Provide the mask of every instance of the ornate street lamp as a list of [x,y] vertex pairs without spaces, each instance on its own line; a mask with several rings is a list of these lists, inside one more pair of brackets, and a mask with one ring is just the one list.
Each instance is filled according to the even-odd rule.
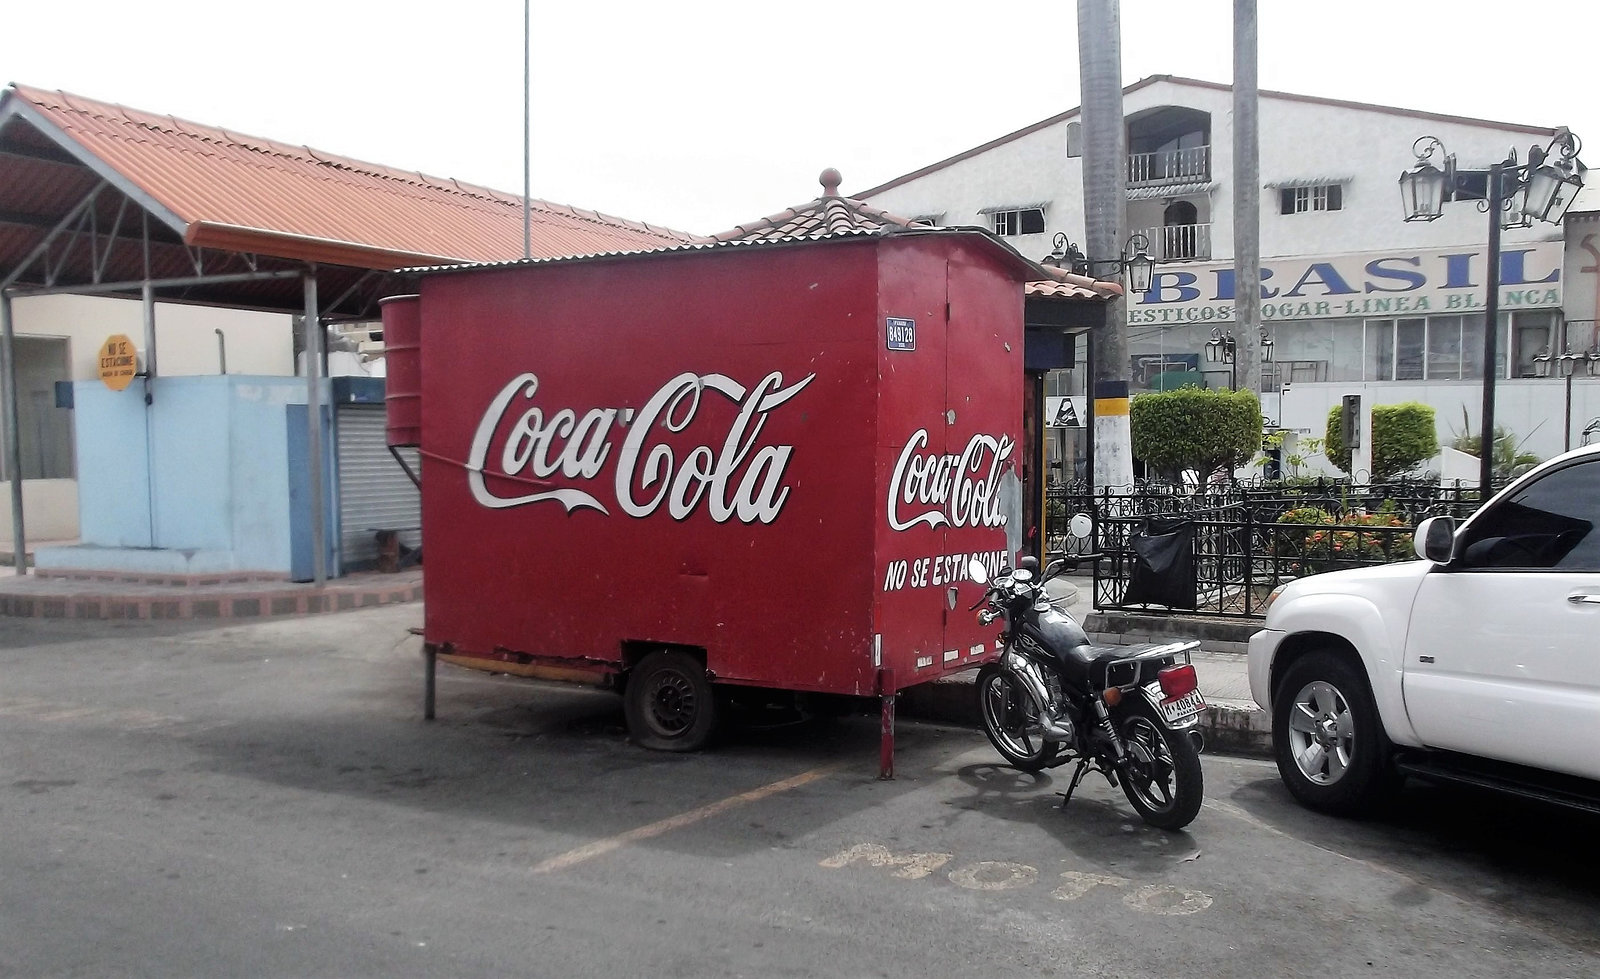
[[1133,293],[1144,293],[1149,291],[1152,283],[1155,265],[1155,260],[1148,251],[1149,241],[1143,234],[1135,233],[1129,239],[1124,249],[1122,264],[1127,273],[1128,290]]
[[[1568,130],[1560,130],[1548,149],[1537,156],[1530,151],[1529,172],[1526,180],[1524,209],[1529,218],[1558,224],[1583,186],[1583,165],[1576,159],[1582,144]],[[1551,150],[1555,150],[1559,157],[1550,163]]]
[[1139,232],[1130,236],[1119,258],[1106,260],[1091,260],[1069,240],[1065,232],[1054,235],[1052,254],[1041,260],[1041,264],[1067,269],[1079,275],[1094,276],[1094,266],[1115,266],[1114,276],[1125,273],[1128,293],[1149,292],[1156,262],[1148,251],[1148,238]]
[[1212,363],[1233,363],[1236,347],[1236,342],[1230,331],[1225,333],[1218,328],[1213,328],[1210,339],[1205,343],[1207,360]]
[[1040,264],[1065,269],[1077,274],[1086,276],[1090,275],[1090,265],[1087,258],[1069,238],[1064,232],[1058,232],[1053,238],[1051,254],[1040,260]]
[[[1432,221],[1441,216],[1444,202],[1473,199],[1490,217],[1487,251],[1482,424],[1480,460],[1480,492],[1485,500],[1492,493],[1494,425],[1502,228],[1526,226],[1534,219],[1558,224],[1583,183],[1584,165],[1576,158],[1582,144],[1568,129],[1557,130],[1546,148],[1530,147],[1528,164],[1518,164],[1515,153],[1485,169],[1462,170],[1436,137],[1423,135],[1412,144],[1416,163],[1398,178],[1407,221]],[[1540,376],[1549,376],[1552,357],[1547,350],[1536,360]],[[1441,156],[1442,168],[1432,163],[1435,152]]]
[[1209,363],[1224,363],[1229,366],[1230,380],[1230,391],[1237,390],[1236,340],[1230,331],[1225,332],[1218,328],[1213,328],[1210,339],[1206,343],[1206,355]]
[[[1447,186],[1453,182],[1454,156],[1445,154],[1443,144],[1436,137],[1426,136],[1418,139],[1412,147],[1418,161],[1413,168],[1402,173],[1399,179],[1406,222],[1431,221],[1441,217]],[[1441,153],[1444,169],[1437,167],[1430,161],[1436,149]]]

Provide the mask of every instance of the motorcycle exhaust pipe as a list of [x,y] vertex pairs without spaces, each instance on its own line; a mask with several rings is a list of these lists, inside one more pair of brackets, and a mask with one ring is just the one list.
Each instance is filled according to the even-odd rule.
[[1198,754],[1204,751],[1205,742],[1203,733],[1197,728],[1192,728],[1187,732]]

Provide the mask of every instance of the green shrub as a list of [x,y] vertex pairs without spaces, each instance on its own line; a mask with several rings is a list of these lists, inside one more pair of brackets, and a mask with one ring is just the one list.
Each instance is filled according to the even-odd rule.
[[[1409,471],[1439,453],[1434,408],[1416,401],[1392,405],[1377,405],[1372,408],[1372,470],[1368,477],[1373,481],[1382,481]],[[1326,428],[1324,444],[1326,458],[1340,469],[1351,474],[1353,451],[1343,444],[1340,421],[1341,405],[1335,405],[1330,411]]]
[[1141,394],[1132,400],[1130,421],[1133,455],[1165,477],[1177,481],[1184,470],[1195,469],[1203,480],[1221,468],[1230,472],[1254,457],[1261,445],[1263,421],[1259,403],[1253,392],[1209,390],[1192,386],[1168,392]]

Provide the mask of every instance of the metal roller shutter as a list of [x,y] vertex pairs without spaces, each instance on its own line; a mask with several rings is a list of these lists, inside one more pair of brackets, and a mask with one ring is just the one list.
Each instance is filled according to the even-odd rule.
[[[337,457],[341,558],[341,574],[374,568],[378,557],[375,529],[399,529],[401,542],[408,547],[420,546],[420,492],[388,450],[385,434],[385,412],[382,405],[345,405],[339,407],[337,421]],[[417,449],[404,447],[400,451],[415,473],[418,465]]]

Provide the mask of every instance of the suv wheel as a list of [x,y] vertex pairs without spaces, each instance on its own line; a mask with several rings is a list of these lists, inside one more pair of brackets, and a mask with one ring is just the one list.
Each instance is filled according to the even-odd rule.
[[1391,749],[1364,675],[1344,658],[1325,649],[1311,653],[1293,663],[1278,686],[1273,705],[1272,732],[1278,771],[1291,793],[1307,807],[1335,814],[1350,815],[1369,810],[1392,784],[1388,772]]

